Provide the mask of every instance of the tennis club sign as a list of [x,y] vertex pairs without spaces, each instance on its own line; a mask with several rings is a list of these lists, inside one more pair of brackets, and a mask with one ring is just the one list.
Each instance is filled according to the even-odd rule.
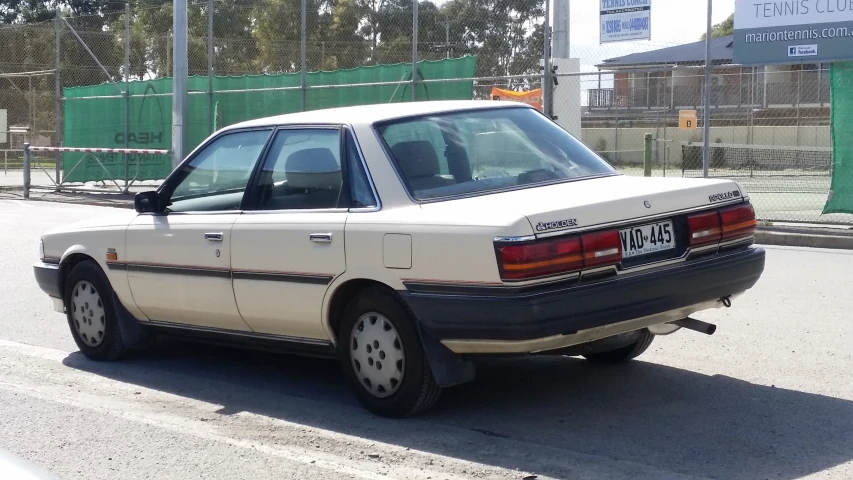
[[733,62],[739,64],[812,63],[853,59],[853,0],[736,0]]
[[651,0],[599,0],[600,12],[600,43],[605,43],[636,40],[650,40],[650,24]]

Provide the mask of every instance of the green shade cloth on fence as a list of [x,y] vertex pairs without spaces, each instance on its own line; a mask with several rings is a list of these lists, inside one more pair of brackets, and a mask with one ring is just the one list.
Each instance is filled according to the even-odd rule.
[[[235,77],[214,77],[212,105],[207,94],[208,77],[196,76],[188,78],[187,152],[201,143],[211,132],[209,107],[214,109],[214,125],[219,128],[252,119],[301,111],[300,73],[274,75],[254,75]],[[308,87],[335,86],[330,88],[313,88],[306,91],[306,109],[311,110],[344,106],[412,101],[412,84],[360,86],[356,84],[406,81],[411,79],[411,63],[372,66],[329,72],[310,72],[305,75]],[[67,147],[124,148],[124,98],[84,98],[119,94],[113,84],[97,85],[64,89],[64,142]],[[172,78],[165,77],[149,81],[130,81],[128,144],[130,148],[153,149],[171,149]],[[64,179],[70,182],[98,181],[124,178],[124,154],[89,154],[65,153],[63,159]],[[467,56],[463,58],[418,62],[417,80],[473,78],[477,57]],[[129,155],[129,179],[156,180],[165,178],[172,170],[171,159],[166,155]],[[472,98],[473,80],[417,84],[417,100],[459,100]],[[295,90],[258,90],[290,87]]]
[[829,197],[822,213],[853,213],[853,136],[850,132],[853,127],[853,62],[832,63],[830,72],[831,90],[831,131],[833,150],[832,178]]

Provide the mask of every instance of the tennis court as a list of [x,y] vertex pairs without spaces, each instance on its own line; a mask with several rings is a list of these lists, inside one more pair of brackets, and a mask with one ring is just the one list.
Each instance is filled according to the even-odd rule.
[[[853,214],[821,214],[830,190],[831,178],[828,171],[820,175],[813,171],[791,170],[765,171],[757,172],[752,176],[739,170],[721,169],[709,169],[709,178],[725,178],[737,181],[749,196],[754,205],[759,219],[770,221],[818,223],[838,223],[853,224]],[[674,177],[702,178],[702,171],[685,171],[669,169],[665,176]],[[628,167],[618,169],[626,175],[643,176],[643,168]],[[664,176],[662,168],[652,170],[653,176]]]

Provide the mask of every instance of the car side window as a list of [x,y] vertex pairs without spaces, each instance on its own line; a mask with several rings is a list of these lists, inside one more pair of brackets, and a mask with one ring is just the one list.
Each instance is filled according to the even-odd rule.
[[354,208],[375,207],[377,204],[377,199],[375,198],[362,162],[360,153],[351,132],[347,132],[346,137],[347,166],[350,179],[349,187],[350,191],[350,206]]
[[447,146],[442,133],[433,122],[427,119],[401,123],[388,126],[383,133],[385,140],[397,158],[403,157],[408,161],[400,167],[405,169],[410,165],[414,170],[423,171],[429,170],[430,174],[447,176],[451,173],[446,156]]
[[257,210],[265,210],[324,209],[340,207],[343,178],[341,164],[340,130],[336,129],[288,129],[277,132],[262,166],[258,183],[258,195]]
[[259,157],[271,133],[271,130],[256,130],[224,134],[215,139],[201,150],[183,169],[181,173],[182,178],[172,191],[169,197],[168,208],[170,212],[238,210],[241,206],[246,187]]

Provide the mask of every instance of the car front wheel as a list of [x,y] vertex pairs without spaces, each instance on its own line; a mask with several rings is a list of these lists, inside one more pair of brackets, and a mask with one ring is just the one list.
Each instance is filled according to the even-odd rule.
[[436,402],[440,394],[440,388],[436,383],[426,359],[416,328],[414,317],[393,293],[381,288],[369,288],[360,293],[346,308],[341,324],[338,346],[340,359],[346,376],[360,402],[373,413],[388,417],[407,417],[427,410]]
[[81,262],[73,267],[66,280],[65,305],[67,318],[72,335],[80,351],[89,359],[102,361],[118,359],[126,352],[120,330],[113,298],[113,292],[105,275],[99,266],[92,260]]

